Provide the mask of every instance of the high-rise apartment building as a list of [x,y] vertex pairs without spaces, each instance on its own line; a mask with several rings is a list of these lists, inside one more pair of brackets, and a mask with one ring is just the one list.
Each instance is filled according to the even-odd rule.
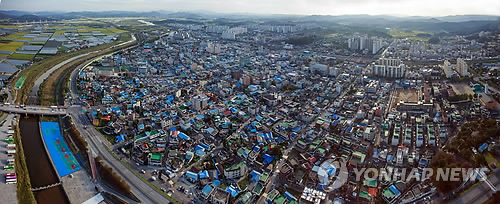
[[460,58],[458,58],[457,61],[456,69],[459,75],[463,77],[470,75],[468,73],[468,66],[464,59]]
[[372,74],[376,76],[379,76],[393,78],[403,78],[405,74],[405,66],[400,59],[381,58],[375,62],[371,65],[372,67]]

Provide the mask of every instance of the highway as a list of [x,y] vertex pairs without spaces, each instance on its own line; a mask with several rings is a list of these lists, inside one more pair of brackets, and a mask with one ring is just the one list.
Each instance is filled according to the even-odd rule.
[[37,115],[65,115],[68,113],[67,112],[66,108],[54,108],[47,106],[29,106],[11,105],[1,104],[0,107],[0,111],[6,112],[9,113],[26,114]]
[[[490,188],[484,181],[480,180],[480,183],[472,187],[472,189],[469,189],[459,197],[455,199],[450,202],[452,204],[467,204],[482,203],[484,202],[494,193]],[[500,188],[500,169],[496,169],[493,174],[488,177],[488,178],[495,187]]]

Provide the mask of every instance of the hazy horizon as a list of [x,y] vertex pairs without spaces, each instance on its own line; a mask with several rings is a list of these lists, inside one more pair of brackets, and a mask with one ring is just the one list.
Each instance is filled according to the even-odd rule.
[[449,0],[438,1],[434,0],[315,0],[240,0],[238,1],[230,0],[152,0],[46,0],[42,1],[36,0],[0,0],[0,10],[16,10],[32,12],[39,12],[43,11],[54,12],[97,11],[125,11],[146,12],[162,10],[176,12],[199,12],[203,11],[210,12],[236,14],[240,13],[245,14],[277,14],[300,15],[381,15],[404,16],[434,16],[465,15],[492,15],[496,16],[500,15],[500,1],[494,0],[459,1]]

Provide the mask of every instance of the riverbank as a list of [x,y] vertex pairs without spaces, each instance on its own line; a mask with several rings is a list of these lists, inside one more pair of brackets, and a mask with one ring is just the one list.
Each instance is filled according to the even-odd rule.
[[[43,144],[39,129],[39,118],[36,116],[31,116],[27,117],[21,117],[19,123],[21,139],[27,166],[27,168],[32,187],[41,187],[60,182],[59,181],[54,168],[53,169],[47,153]],[[69,200],[62,186],[60,185],[54,187],[34,192],[37,203],[42,204],[65,203],[69,203]]]
[[[89,53],[71,61],[66,62],[58,65],[51,69],[50,75],[42,77],[42,78],[38,80],[42,80],[39,90],[32,90],[33,93],[35,91],[40,93],[39,101],[41,105],[64,105],[64,92],[68,91],[63,90],[63,86],[67,80],[69,80],[72,71],[80,66],[85,63],[99,57],[100,56],[112,53],[117,51],[134,45],[131,41],[130,43],[114,47],[109,47],[105,49],[101,50],[97,52]],[[127,39],[124,38],[116,42],[122,42]]]
[[14,124],[15,128],[14,140],[16,144],[16,167],[15,165],[17,180],[17,199],[19,203],[24,203],[28,204],[33,203],[37,203],[34,195],[31,189],[32,187],[28,170],[25,157],[23,145],[20,136],[19,119]]

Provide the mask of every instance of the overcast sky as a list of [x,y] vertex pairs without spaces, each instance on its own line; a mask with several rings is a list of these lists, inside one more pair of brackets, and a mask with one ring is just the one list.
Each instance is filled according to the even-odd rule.
[[112,10],[131,11],[151,11],[155,10],[178,11],[211,11],[221,13],[245,13],[268,14],[313,14],[332,15],[355,14],[364,14],[377,15],[381,14],[398,15],[437,16],[471,14],[477,14],[500,15],[500,0],[0,0],[0,10],[48,11],[108,11]]

